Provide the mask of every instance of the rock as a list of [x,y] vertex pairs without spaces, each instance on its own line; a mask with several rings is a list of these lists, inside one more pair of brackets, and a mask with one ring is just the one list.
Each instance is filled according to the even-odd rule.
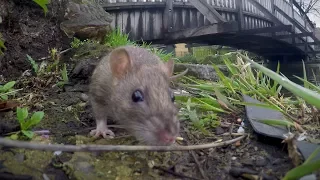
[[268,163],[266,159],[262,157],[258,157],[256,160],[255,165],[259,167],[263,167],[267,165]]
[[215,128],[215,133],[216,135],[220,135],[224,133],[224,129],[220,127],[216,127],[218,128]]
[[99,4],[89,0],[71,0],[67,3],[66,8],[65,16],[66,21],[62,22],[60,25],[61,30],[63,30],[69,38],[75,36],[82,40],[89,39],[93,39],[102,42],[104,38],[112,29],[110,24],[114,18],[110,14],[103,9]]
[[249,158],[244,158],[246,159],[242,159],[241,162],[242,164],[252,166],[254,165],[254,161],[253,160]]
[[19,162],[23,162],[25,158],[25,155],[21,153],[19,153],[15,155],[16,161]]
[[[186,75],[189,75],[194,76],[197,78],[207,80],[217,81],[219,78],[216,73],[213,67],[209,65],[192,64],[176,63],[174,67],[174,71],[177,72],[181,72],[185,70],[187,68],[189,69]],[[222,72],[226,75],[228,74],[227,67],[223,66],[218,66]]]

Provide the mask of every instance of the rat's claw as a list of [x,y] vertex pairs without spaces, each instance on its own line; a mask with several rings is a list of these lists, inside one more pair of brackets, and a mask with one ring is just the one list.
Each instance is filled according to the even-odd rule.
[[103,138],[107,139],[108,138],[114,138],[115,136],[115,134],[110,129],[104,128],[106,129],[95,129],[90,132],[90,135],[95,137],[98,138],[98,137],[103,136]]

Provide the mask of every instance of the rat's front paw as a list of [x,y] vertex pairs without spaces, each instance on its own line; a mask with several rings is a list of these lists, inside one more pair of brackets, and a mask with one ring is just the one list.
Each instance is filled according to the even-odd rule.
[[115,136],[115,134],[109,129],[105,127],[106,128],[101,128],[97,127],[97,129],[92,130],[90,133],[91,136],[93,136],[97,138],[101,136],[106,139],[109,138],[114,138]]

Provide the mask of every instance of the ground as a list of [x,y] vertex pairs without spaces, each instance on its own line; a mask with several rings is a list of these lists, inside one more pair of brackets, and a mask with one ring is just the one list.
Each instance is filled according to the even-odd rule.
[[[241,179],[236,176],[243,173],[262,175],[270,179],[280,179],[293,166],[283,145],[273,145],[273,139],[268,144],[258,141],[259,137],[253,133],[249,137],[239,143],[221,147],[189,152],[149,152],[69,153],[47,152],[18,149],[2,148],[0,153],[1,171],[0,176],[9,177],[22,175],[22,180],[32,176],[36,179],[42,179],[46,176],[61,180],[66,179],[178,179],[205,179]],[[42,9],[34,7],[28,3],[21,3],[13,9],[12,16],[1,24],[0,31],[4,37],[7,49],[4,55],[0,57],[1,74],[6,83],[11,80],[17,80],[16,89],[23,88],[17,95],[20,99],[21,105],[29,106],[29,112],[40,111],[45,111],[44,119],[33,130],[50,130],[49,135],[37,135],[32,141],[45,143],[82,144],[137,144],[136,140],[123,130],[112,128],[117,137],[111,140],[103,139],[94,140],[88,134],[95,126],[91,108],[82,98],[82,93],[86,93],[88,88],[88,79],[71,79],[72,83],[61,88],[50,82],[46,84],[50,78],[39,78],[32,74],[22,74],[27,70],[33,69],[26,59],[27,54],[36,60],[49,56],[49,49],[54,48],[64,50],[70,47],[71,39],[67,38],[59,28],[59,17],[49,16],[44,18]],[[183,138],[187,139],[189,144],[201,144],[216,141],[221,139],[227,140],[233,137],[220,135],[229,131],[229,128],[220,127],[209,129],[209,135],[204,135],[193,129],[188,121],[183,121],[181,129]],[[11,132],[20,130],[15,111],[10,110],[5,112],[0,112],[0,135],[5,136]],[[69,70],[82,58],[69,60],[75,55],[75,51],[69,51],[61,57],[61,61],[66,62]],[[224,122],[235,122],[238,117],[224,117]],[[88,53],[84,56],[82,60],[88,58]],[[245,119],[245,114],[238,118]],[[107,52],[108,48],[101,48]],[[232,129],[235,133],[237,128]]]

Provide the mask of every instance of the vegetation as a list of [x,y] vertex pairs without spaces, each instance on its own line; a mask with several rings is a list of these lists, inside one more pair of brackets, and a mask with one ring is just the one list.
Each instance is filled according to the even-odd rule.
[[49,4],[49,0],[33,0],[33,2],[34,2],[40,6],[43,10],[45,15],[46,15],[48,11],[47,4]]
[[12,139],[18,139],[20,134],[22,134],[30,139],[34,136],[34,133],[29,129],[36,125],[42,120],[44,116],[44,112],[40,111],[33,113],[31,117],[29,117],[28,109],[26,107],[24,108],[19,108],[19,106],[16,110],[17,115],[17,119],[20,125],[21,130],[12,134],[10,137]]
[[[192,93],[192,95],[177,95],[176,99],[183,107],[180,115],[183,120],[190,124],[190,128],[198,130],[205,135],[210,134],[213,128],[218,127],[226,116],[236,118],[242,113],[244,105],[253,105],[278,110],[288,117],[287,121],[272,119],[266,119],[261,122],[275,126],[288,126],[297,130],[304,132],[306,128],[301,121],[297,121],[297,116],[308,116],[319,121],[317,113],[306,113],[306,108],[319,109],[320,105],[320,88],[307,80],[304,68],[304,78],[296,77],[304,83],[304,87],[297,85],[281,74],[279,64],[276,72],[271,71],[253,60],[258,57],[242,55],[246,52],[238,52],[234,50],[228,50],[221,48],[208,47],[204,48],[195,48],[192,53],[179,58],[175,58],[176,61],[186,63],[194,63],[212,65],[220,79],[216,82],[200,80],[193,77],[185,76],[179,85],[185,89]],[[34,73],[36,74],[36,79],[42,79],[62,87],[69,82],[69,80],[66,62],[62,62],[60,58],[60,52],[54,48],[50,50],[50,56],[48,61],[43,61],[39,65],[31,56],[26,55]],[[122,33],[120,29],[116,29],[104,38],[104,45],[113,48],[125,45],[131,45],[143,47],[158,55],[164,62],[175,57],[172,53],[167,53],[163,50],[145,42],[138,44],[129,40],[129,36]],[[9,138],[16,139],[23,137],[30,139],[34,137],[34,132],[30,129],[38,124],[44,117],[44,111],[38,111],[29,116],[28,108],[24,107],[22,108],[18,107],[16,110],[16,118],[20,125],[20,131],[11,133]],[[315,171],[320,168],[320,161],[311,161],[320,151],[318,148],[303,164],[289,171],[283,179],[296,179]],[[0,87],[0,101],[8,101],[10,95],[14,95],[17,90],[13,89],[16,81],[11,81]],[[98,42],[89,40],[81,41],[75,37],[69,46],[76,49],[88,44],[94,44]],[[265,103],[267,105],[247,103],[243,102],[242,94],[245,94]],[[48,0],[32,0],[44,9],[46,15]],[[218,64],[226,65],[228,71],[227,75],[218,69]],[[282,91],[284,88],[293,93],[292,97],[285,96]],[[5,48],[3,40],[0,39],[0,49]]]
[[0,85],[0,103],[2,99],[3,100],[8,100],[8,96],[11,95],[11,96],[15,95],[16,90],[13,89],[14,86],[16,82],[15,81],[11,81],[9,82],[8,82],[4,85]]
[[5,43],[3,39],[1,32],[0,35],[0,55],[4,54],[3,53],[3,49],[6,50],[6,48],[4,44]]

